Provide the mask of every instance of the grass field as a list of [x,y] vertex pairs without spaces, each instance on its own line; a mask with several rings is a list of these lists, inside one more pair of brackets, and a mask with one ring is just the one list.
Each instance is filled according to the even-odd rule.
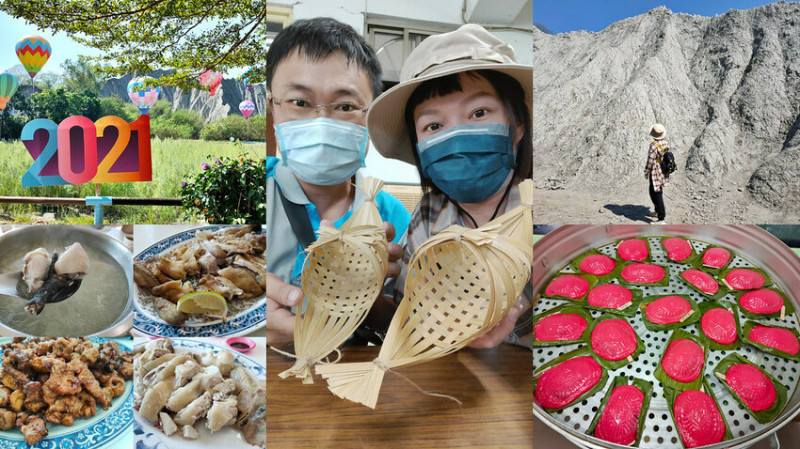
[[[151,139],[153,181],[102,185],[101,195],[119,197],[179,198],[180,182],[201,171],[200,163],[211,162],[212,157],[242,155],[256,159],[262,159],[266,156],[264,143],[241,145],[225,142],[214,142],[183,140],[169,140]],[[21,178],[33,161],[21,142],[0,142],[0,196],[59,197],[82,198],[95,195],[95,184],[25,188],[21,186]],[[0,222],[27,223],[41,221],[42,213],[55,213],[55,223],[88,224],[93,222],[93,208],[84,206],[78,207],[38,205],[0,204]],[[113,206],[105,208],[105,223],[135,224],[140,223],[170,223],[197,222],[194,218],[186,217],[182,207],[146,206]]]

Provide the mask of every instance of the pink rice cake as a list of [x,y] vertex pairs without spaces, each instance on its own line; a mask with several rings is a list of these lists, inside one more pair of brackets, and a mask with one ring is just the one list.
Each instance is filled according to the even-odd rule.
[[621,273],[621,277],[626,281],[630,283],[643,284],[653,284],[658,282],[665,278],[666,272],[664,268],[658,265],[643,263],[631,263],[624,268]]
[[725,266],[731,259],[731,253],[727,250],[723,248],[715,247],[707,249],[703,254],[703,258],[702,259],[703,265],[707,266],[711,268],[720,268]]
[[729,287],[735,290],[747,290],[761,288],[766,284],[766,281],[762,275],[754,270],[743,268],[737,268],[728,272],[725,276],[725,281]]
[[602,377],[602,368],[592,356],[579,356],[565,361],[552,367],[543,373],[537,383],[534,396],[543,408],[557,409],[565,407],[593,388]]
[[560,313],[555,313],[545,317],[538,321],[534,327],[536,337],[536,341],[574,341],[580,339],[584,331],[588,326],[587,321],[580,315],[573,313],[564,314]]
[[785,353],[792,355],[797,355],[800,350],[800,343],[797,337],[791,330],[784,328],[759,325],[755,325],[749,332],[748,338],[752,341]]
[[675,237],[663,239],[662,243],[667,252],[667,256],[670,260],[678,262],[685,260],[692,255],[692,248],[690,243],[686,239]]
[[715,295],[719,290],[719,284],[709,274],[697,269],[688,269],[679,275],[690,284],[708,295]]
[[675,295],[669,295],[657,299],[647,304],[644,312],[647,319],[651,322],[658,325],[668,325],[680,322],[682,318],[686,316],[692,309],[691,304],[683,297]]
[[618,246],[617,251],[619,256],[622,260],[629,261],[643,261],[647,259],[649,255],[649,246],[646,240],[635,238],[622,241]]
[[606,360],[617,361],[625,359],[629,357],[635,352],[637,345],[636,333],[629,323],[622,319],[608,319],[597,323],[593,329],[591,335],[591,346],[594,352],[600,357]]
[[662,358],[661,362],[663,370],[669,377],[679,382],[688,383],[695,381],[699,377],[704,365],[704,351],[702,347],[694,341],[689,339],[675,339],[668,346]]
[[678,432],[685,447],[692,448],[718,443],[725,439],[726,428],[723,418],[716,404],[711,396],[701,391],[693,390],[686,390],[677,395],[673,407],[673,412]]
[[594,436],[603,440],[622,445],[628,445],[635,442],[638,432],[638,426],[644,400],[644,393],[634,385],[620,385],[613,390],[603,410],[594,430]]
[[588,280],[581,276],[570,274],[566,274],[553,279],[547,287],[545,291],[546,296],[561,296],[573,299],[579,299],[586,295],[589,289],[589,284]]
[[598,276],[606,275],[612,272],[616,266],[616,261],[610,257],[600,254],[589,254],[581,260],[579,267],[580,271]]
[[712,308],[704,313],[700,321],[703,332],[710,340],[722,345],[730,345],[737,341],[737,328],[735,318],[732,311],[722,308]]
[[620,285],[614,284],[603,284],[594,287],[589,293],[587,299],[587,304],[594,307],[599,307],[611,309],[619,309],[627,305],[632,303],[633,294],[630,289]]
[[749,364],[744,363],[731,366],[725,374],[725,381],[739,397],[752,411],[756,412],[769,409],[775,402],[777,398],[777,393],[775,387],[770,378],[759,369]]
[[775,291],[763,288],[746,292],[741,295],[739,299],[740,306],[749,312],[757,314],[772,314],[780,312],[784,306],[784,299]]

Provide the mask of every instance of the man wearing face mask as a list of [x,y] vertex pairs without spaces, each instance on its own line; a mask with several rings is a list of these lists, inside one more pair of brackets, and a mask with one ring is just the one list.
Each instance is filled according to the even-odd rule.
[[[352,27],[329,18],[317,18],[295,22],[277,35],[267,54],[267,81],[268,99],[282,160],[267,157],[267,343],[277,347],[293,341],[295,313],[302,309],[301,273],[305,257],[303,249],[316,239],[316,233],[323,219],[339,228],[364,201],[363,193],[357,188],[361,178],[358,168],[363,167],[368,145],[366,113],[372,101],[381,91],[381,69],[373,51]],[[397,199],[382,191],[375,199],[389,240],[390,265],[387,277],[395,276],[401,271],[396,261],[403,251],[398,243],[404,235],[411,216]],[[370,315],[353,340],[357,342],[370,339],[370,327],[382,328],[391,317],[393,306],[390,298],[379,298]]]

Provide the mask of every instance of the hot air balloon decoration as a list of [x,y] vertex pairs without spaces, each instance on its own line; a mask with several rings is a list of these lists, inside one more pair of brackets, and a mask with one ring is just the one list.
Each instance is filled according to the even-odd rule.
[[252,92],[253,91],[253,87],[250,81],[251,71],[252,73],[253,69],[252,67],[248,69],[241,75],[242,82],[243,80],[244,82],[247,90]]
[[459,350],[496,325],[509,310],[522,292],[530,276],[533,251],[533,229],[531,208],[533,189],[532,181],[528,180],[519,185],[521,205],[476,229],[467,229],[457,225],[451,226],[432,237],[419,247],[410,260],[403,298],[394,315],[378,357],[370,362],[344,363],[317,365],[315,371],[327,380],[329,390],[337,396],[375,408],[384,374],[390,370],[435,359]]
[[214,96],[218,87],[220,86],[223,76],[221,72],[211,71],[213,70],[207,70],[199,76],[199,80],[200,84],[209,88],[209,92],[211,96]]
[[0,75],[0,110],[4,110],[8,102],[17,90],[18,84],[16,77],[12,74],[6,72]]
[[148,87],[146,81],[151,77],[136,77],[129,82],[127,88],[129,96],[132,102],[139,110],[142,115],[147,115],[151,106],[156,102],[160,94],[160,86],[152,86]]
[[245,118],[249,118],[253,113],[255,110],[255,105],[252,101],[247,100],[243,101],[239,104],[239,109],[242,114]]
[[47,40],[40,36],[36,35],[29,35],[20,39],[15,46],[16,53],[20,61],[31,78],[34,78],[51,56],[52,52],[52,48]]

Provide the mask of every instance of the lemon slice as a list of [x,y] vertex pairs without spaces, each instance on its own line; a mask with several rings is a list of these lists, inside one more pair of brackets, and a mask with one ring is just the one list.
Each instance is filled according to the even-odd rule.
[[181,312],[193,314],[204,314],[213,317],[223,319],[227,316],[228,310],[228,306],[224,297],[216,292],[204,291],[193,292],[180,298],[177,304],[177,309]]

